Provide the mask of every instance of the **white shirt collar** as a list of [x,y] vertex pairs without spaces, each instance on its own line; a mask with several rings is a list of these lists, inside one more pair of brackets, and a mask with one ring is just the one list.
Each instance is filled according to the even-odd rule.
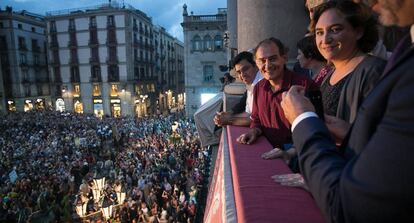
[[252,91],[255,85],[262,79],[264,78],[262,76],[259,70],[256,74],[255,78],[252,83],[253,84],[248,85],[247,83],[246,85],[246,89]]
[[412,25],[411,26],[410,30],[411,40],[413,44],[414,42],[414,24]]
[[255,86],[257,83],[258,82],[263,78],[259,70],[256,74],[255,78],[250,86]]

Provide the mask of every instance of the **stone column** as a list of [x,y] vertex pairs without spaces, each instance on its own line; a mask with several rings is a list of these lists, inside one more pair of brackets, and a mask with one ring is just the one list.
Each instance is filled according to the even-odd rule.
[[229,35],[229,44],[228,49],[237,48],[237,4],[237,0],[227,0],[228,9],[227,14],[227,27]]
[[296,0],[291,1],[281,0],[262,0],[258,1],[246,0],[237,0],[237,13],[238,33],[237,37],[238,41],[238,50],[239,52],[254,48],[261,40],[271,37],[275,37],[281,40],[289,50],[289,59],[295,58],[297,54],[296,43],[306,33],[309,20],[304,7],[304,1]]

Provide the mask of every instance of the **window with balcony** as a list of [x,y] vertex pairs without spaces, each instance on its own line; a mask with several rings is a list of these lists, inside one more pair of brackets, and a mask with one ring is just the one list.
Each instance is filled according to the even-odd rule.
[[211,65],[204,65],[203,70],[204,83],[205,82],[211,82],[213,79],[213,66]]
[[89,24],[91,28],[96,28],[97,27],[96,18],[97,17],[93,16],[91,17],[90,18],[90,24]]
[[114,16],[112,15],[111,15],[107,17],[107,26],[115,26]]
[[96,30],[92,30],[88,33],[90,33],[90,37],[89,42],[91,44],[96,44],[100,43],[98,41],[97,31]]
[[134,78],[135,80],[139,80],[139,68],[138,67],[134,67]]
[[91,55],[90,62],[98,63],[99,61],[99,54],[98,47],[95,47],[91,48]]
[[71,76],[71,82],[74,83],[78,83],[80,82],[79,67],[77,66],[73,66],[70,68]]
[[140,87],[140,85],[136,84],[134,86],[134,91],[136,95],[140,95],[142,93]]
[[119,70],[118,66],[114,65],[110,65],[112,66],[108,66],[108,81],[111,82],[118,82],[119,80]]
[[25,85],[24,87],[25,97],[30,97],[31,95],[31,89],[29,85]]
[[54,79],[55,83],[61,83],[61,77],[60,68],[58,67],[54,67],[53,69]]
[[22,82],[24,83],[28,83],[29,81],[29,74],[27,70],[23,70],[22,73]]
[[95,65],[91,67],[91,81],[94,82],[100,82],[101,78],[101,70],[99,65]]
[[34,55],[33,58],[33,64],[35,65],[39,65],[39,56],[38,55]]
[[214,39],[215,49],[216,50],[222,50],[223,48],[223,40],[221,36],[220,35],[216,35]]
[[137,61],[138,59],[138,53],[137,49],[134,49],[134,61]]
[[77,50],[75,49],[71,49],[70,52],[70,57],[71,55],[70,59],[70,63],[74,65],[76,65],[78,62],[78,57]]
[[0,36],[0,51],[7,51],[8,47],[7,46],[6,36]]
[[201,38],[197,35],[195,36],[194,37],[192,41],[193,45],[193,51],[201,51],[202,49],[202,43]]
[[31,40],[32,46],[32,51],[35,52],[39,52],[40,50],[40,46],[39,48],[37,39],[33,39]]
[[75,20],[73,19],[69,19],[69,25],[68,30],[70,31],[74,31],[76,29],[75,26]]
[[20,36],[18,38],[18,42],[19,50],[27,50],[25,39],[24,37]]
[[37,84],[39,85],[36,85],[37,89],[37,94],[38,96],[42,96],[43,94],[43,89],[41,84]]
[[213,51],[213,42],[212,38],[208,35],[204,36],[204,50],[209,51]]
[[20,55],[20,64],[27,64],[27,58],[26,54],[22,53]]
[[56,32],[56,22],[55,21],[51,21],[50,24],[50,32]]

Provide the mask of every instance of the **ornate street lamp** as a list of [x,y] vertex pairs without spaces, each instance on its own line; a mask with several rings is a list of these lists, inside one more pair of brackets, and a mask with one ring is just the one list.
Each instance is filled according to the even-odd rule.
[[77,206],[76,204],[76,212],[81,218],[85,216],[86,214],[86,210],[89,199],[86,199],[86,201],[82,201],[82,198],[81,200],[80,198],[81,202],[78,202]]
[[101,196],[102,193],[103,195],[102,190],[104,189],[105,183],[105,177],[98,179],[93,179],[94,185],[93,191],[94,201],[97,202],[98,202]]
[[117,193],[118,204],[122,204],[125,199],[126,195],[126,193],[124,192],[117,192],[116,195]]
[[180,140],[181,137],[180,136],[176,131],[179,125],[179,124],[176,120],[172,126],[171,124],[172,133],[170,137],[170,138],[174,145],[175,144],[176,144],[178,140]]
[[112,205],[108,205],[110,206],[104,207],[101,209],[102,211],[103,216],[105,220],[109,220],[107,219],[111,218],[112,214]]

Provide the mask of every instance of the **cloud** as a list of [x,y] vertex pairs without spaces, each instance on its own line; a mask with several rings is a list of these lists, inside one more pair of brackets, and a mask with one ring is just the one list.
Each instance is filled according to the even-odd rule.
[[168,29],[168,33],[169,33],[173,36],[174,36],[182,42],[184,42],[183,35],[183,30],[180,24],[175,24],[177,25],[174,25]]

